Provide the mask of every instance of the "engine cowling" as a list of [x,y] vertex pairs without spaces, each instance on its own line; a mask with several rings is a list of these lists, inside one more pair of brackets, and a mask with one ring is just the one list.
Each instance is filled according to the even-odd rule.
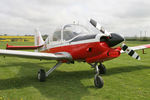
[[114,49],[110,48],[110,49],[97,56],[96,56],[89,58],[86,59],[86,62],[91,63],[97,62],[101,62],[109,60],[117,57],[120,56],[120,49],[122,48],[116,48]]

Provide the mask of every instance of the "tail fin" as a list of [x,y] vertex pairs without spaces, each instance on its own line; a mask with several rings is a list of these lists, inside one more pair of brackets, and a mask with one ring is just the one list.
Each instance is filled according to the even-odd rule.
[[[40,32],[38,29],[35,29],[35,35],[34,39],[35,43],[35,46],[43,46],[44,45],[44,41]],[[35,51],[39,51],[37,50],[39,49],[35,50]]]
[[44,41],[40,32],[37,28],[35,31],[35,38],[34,36],[35,40],[34,39],[35,42],[35,46],[40,46],[44,45]]

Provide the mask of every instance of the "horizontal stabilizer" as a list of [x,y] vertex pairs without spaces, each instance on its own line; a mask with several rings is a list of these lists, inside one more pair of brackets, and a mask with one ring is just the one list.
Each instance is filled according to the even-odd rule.
[[43,46],[44,45],[38,46],[12,46],[7,44],[6,47],[6,49],[13,50],[32,50],[37,49]]

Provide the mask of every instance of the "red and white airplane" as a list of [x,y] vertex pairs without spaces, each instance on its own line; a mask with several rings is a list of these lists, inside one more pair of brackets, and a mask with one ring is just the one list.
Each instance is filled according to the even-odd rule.
[[[42,69],[40,69],[38,73],[38,77],[39,81],[45,81],[46,77],[51,73],[59,66],[63,63],[74,63],[74,61],[85,62],[86,62],[90,65],[96,70],[96,74],[94,78],[94,82],[95,86],[99,88],[103,87],[104,82],[103,81],[100,75],[100,74],[104,74],[106,73],[106,69],[104,65],[102,63],[109,60],[119,57],[120,55],[121,54],[125,52],[132,57],[138,60],[140,60],[140,59],[139,55],[133,50],[138,50],[148,48],[150,48],[150,44],[133,47],[129,47],[123,43],[121,47],[113,47],[119,44],[125,40],[121,35],[114,33],[107,32],[100,24],[95,21],[95,20],[91,19],[90,22],[93,26],[99,30],[99,33],[92,34],[89,31],[85,26],[77,24],[72,24],[64,25],[61,30],[59,30],[55,31],[53,35],[48,37],[44,42],[41,35],[38,31],[35,37],[35,46],[13,46],[7,45],[7,49],[13,49],[11,50],[6,50],[0,49],[0,55],[7,56],[15,56],[27,58],[33,58],[43,60],[41,59],[52,60],[56,60],[58,61],[55,66],[46,72]],[[21,49],[35,49],[35,52],[21,51],[16,51]]]

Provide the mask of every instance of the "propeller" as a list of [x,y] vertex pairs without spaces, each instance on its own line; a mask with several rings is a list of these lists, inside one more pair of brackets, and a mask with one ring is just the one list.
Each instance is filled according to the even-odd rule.
[[121,47],[123,51],[127,53],[127,54],[133,58],[138,59],[136,60],[140,60],[140,56],[133,50],[129,47],[123,43]]
[[[109,42],[107,42],[110,47],[114,46],[120,43],[125,40],[124,37],[120,36],[119,34],[111,33],[107,32],[99,23],[92,19],[90,19],[90,22],[94,27],[107,36],[111,36],[111,38],[107,41]],[[138,59],[136,60],[140,60],[140,56],[133,50],[131,50],[133,49],[127,46],[127,45],[123,43],[121,47],[122,51],[127,53],[127,54],[133,58]]]
[[108,31],[103,28],[105,27],[102,27],[99,23],[92,19],[90,19],[90,23],[96,28],[99,30],[101,31],[99,32],[101,32],[107,36],[111,36],[109,32]]

